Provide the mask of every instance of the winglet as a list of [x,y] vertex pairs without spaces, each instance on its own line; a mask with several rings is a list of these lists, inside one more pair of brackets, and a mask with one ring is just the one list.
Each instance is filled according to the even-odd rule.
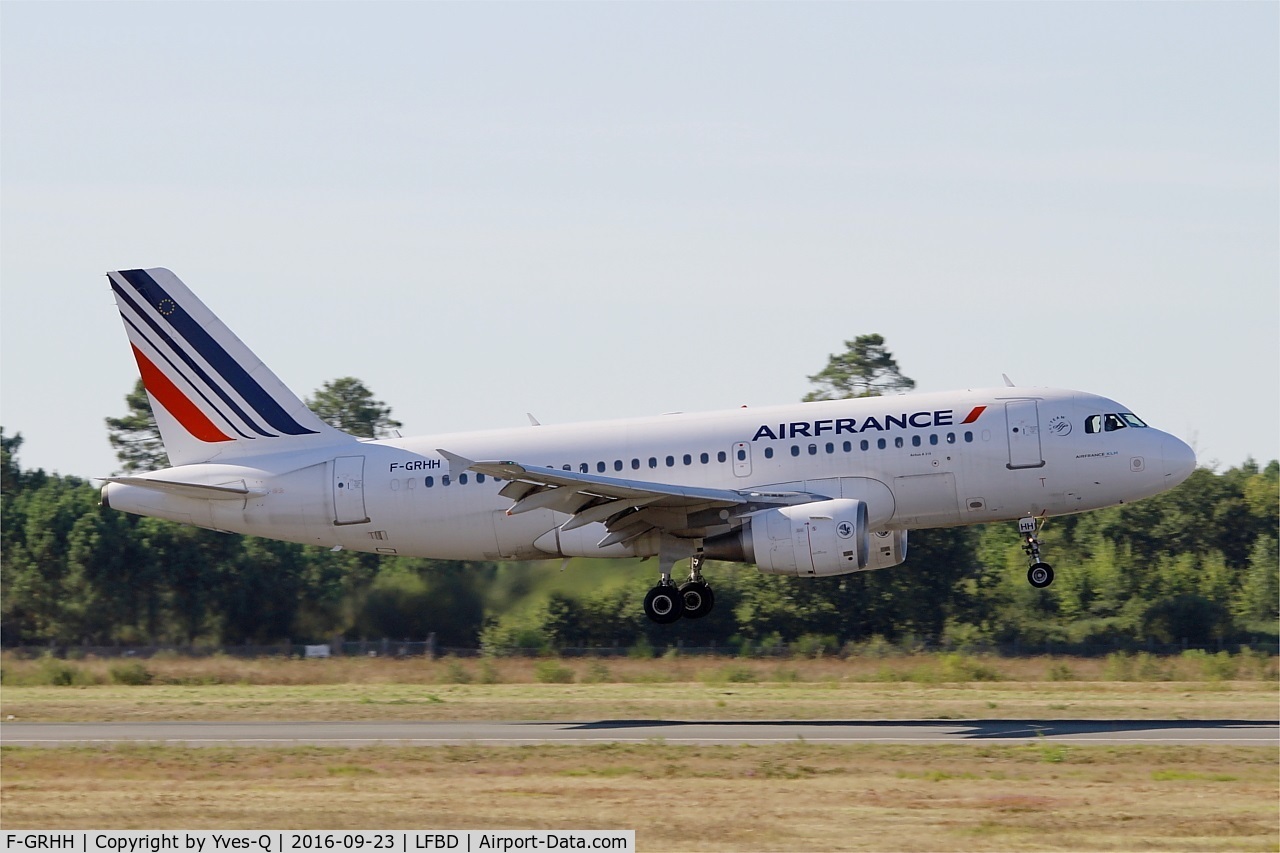
[[437,452],[449,463],[450,471],[450,475],[456,478],[460,474],[469,469],[476,461],[449,452],[445,450],[437,448]]

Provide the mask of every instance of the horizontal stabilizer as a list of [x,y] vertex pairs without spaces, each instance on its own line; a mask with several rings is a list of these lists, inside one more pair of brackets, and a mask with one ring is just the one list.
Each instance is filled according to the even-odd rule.
[[104,477],[105,482],[134,486],[183,497],[204,500],[244,500],[251,497],[262,497],[266,492],[248,489],[242,480],[237,484],[210,485],[180,482],[143,477]]

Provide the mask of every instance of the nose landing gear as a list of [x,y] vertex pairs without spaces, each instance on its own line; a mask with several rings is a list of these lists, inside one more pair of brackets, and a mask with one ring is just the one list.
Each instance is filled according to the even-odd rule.
[[1054,579],[1054,572],[1051,566],[1041,560],[1039,542],[1035,535],[1038,529],[1037,519],[1030,517],[1019,519],[1019,531],[1024,537],[1023,549],[1031,563],[1027,573],[1028,582],[1037,589],[1042,589],[1051,585]]

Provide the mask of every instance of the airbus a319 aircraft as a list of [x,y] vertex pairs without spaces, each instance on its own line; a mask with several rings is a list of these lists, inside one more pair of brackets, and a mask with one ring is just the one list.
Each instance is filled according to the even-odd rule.
[[[1196,465],[1194,451],[1178,438],[1150,427],[1124,405],[1104,397],[1070,390],[1011,387],[830,401],[609,421],[363,441],[326,424],[305,406],[171,271],[160,268],[110,272],[109,278],[172,468],[106,480],[101,502],[114,509],[220,530],[339,549],[445,559],[520,560],[578,557],[657,557],[660,579],[644,599],[645,614],[659,624],[708,614],[715,598],[700,569],[707,559],[753,564],[764,573],[798,576],[829,576],[896,566],[906,559],[908,530],[1017,520],[1029,561],[1028,580],[1036,588],[1050,585],[1054,572],[1040,557],[1038,527],[1045,518],[1120,504],[1161,493],[1186,480]],[[687,558],[691,569],[683,583],[672,579],[674,566]]]

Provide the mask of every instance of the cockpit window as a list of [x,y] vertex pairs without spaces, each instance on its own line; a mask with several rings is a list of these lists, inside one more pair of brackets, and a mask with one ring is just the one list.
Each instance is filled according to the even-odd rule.
[[1091,415],[1085,418],[1085,433],[1092,434],[1103,432],[1111,432],[1129,427],[1146,428],[1147,424],[1135,415],[1131,413],[1110,413],[1103,415]]

